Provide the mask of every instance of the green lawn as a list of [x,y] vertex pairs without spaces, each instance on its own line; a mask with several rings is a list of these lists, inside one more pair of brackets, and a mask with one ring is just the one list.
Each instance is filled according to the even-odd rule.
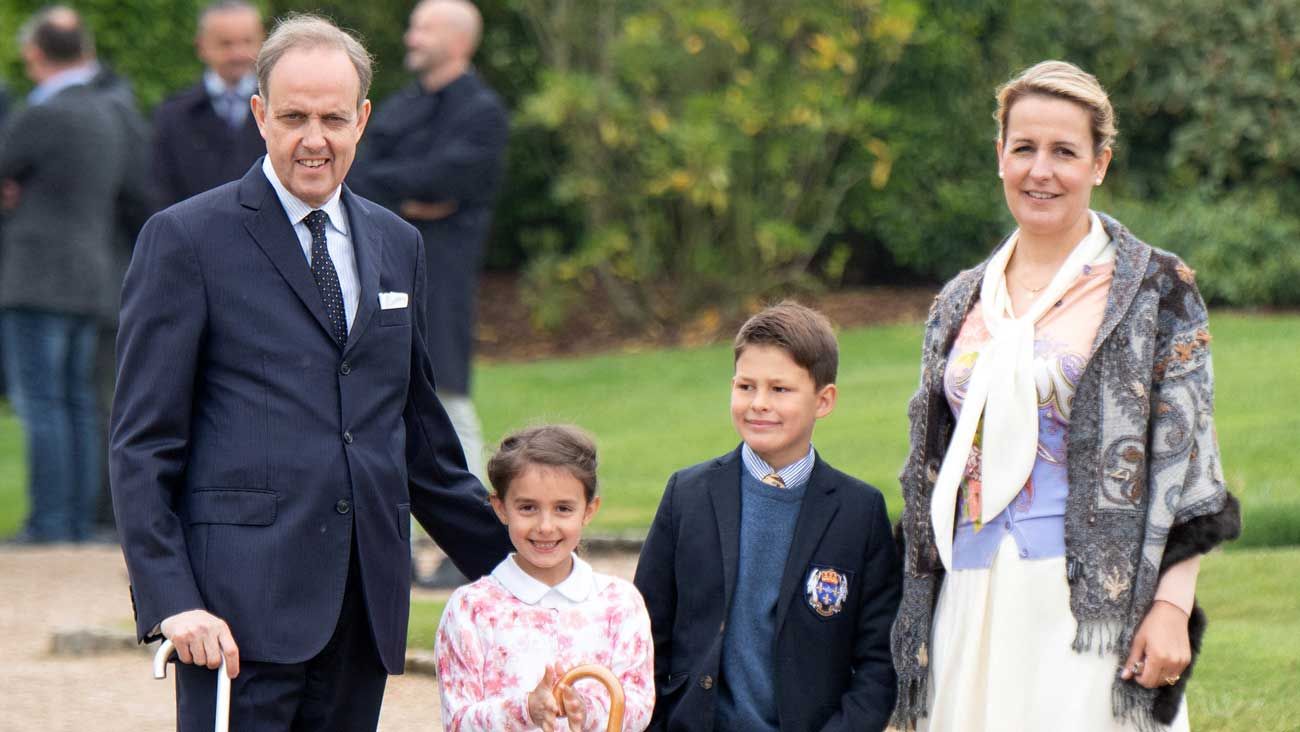
[[437,627],[445,607],[445,600],[414,600],[411,605],[408,632],[408,645],[410,649],[431,652],[434,648]]
[[[539,421],[575,421],[598,437],[605,503],[592,528],[596,531],[643,530],[651,520],[665,482],[672,471],[725,452],[737,444],[727,411],[731,358],[727,345],[703,348],[638,352],[520,364],[483,364],[476,371],[475,397],[489,441],[498,439],[508,430]],[[1238,545],[1300,545],[1300,452],[1292,446],[1300,428],[1300,380],[1295,377],[1300,359],[1300,316],[1219,314],[1214,317],[1218,428],[1229,485],[1243,499],[1247,530]],[[906,452],[906,402],[918,380],[919,324],[850,330],[841,334],[840,405],[818,428],[814,442],[831,463],[882,488],[895,514],[900,506],[896,477]],[[11,414],[0,411],[0,536],[15,530],[23,514],[21,433]]]
[[1295,732],[1300,711],[1296,685],[1300,680],[1300,594],[1296,588],[1296,577],[1300,575],[1300,549],[1262,548],[1215,554],[1205,559],[1198,583],[1198,597],[1210,619],[1200,661],[1190,684],[1190,719],[1196,732]]
[[[1300,678],[1300,595],[1295,588],[1295,577],[1300,576],[1300,549],[1265,548],[1213,554],[1205,559],[1198,584],[1198,596],[1210,619],[1202,654],[1189,687],[1191,727],[1199,732],[1294,732],[1300,711],[1294,686]],[[431,651],[443,602],[420,601],[412,605],[409,642],[412,648]]]

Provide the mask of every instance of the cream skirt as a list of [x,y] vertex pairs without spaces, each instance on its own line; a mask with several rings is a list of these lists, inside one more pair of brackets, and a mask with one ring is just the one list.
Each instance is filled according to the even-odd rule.
[[[935,612],[928,717],[920,720],[919,731],[928,732],[1131,732],[1137,725],[1117,721],[1111,713],[1111,688],[1119,662],[1113,654],[1077,653],[1071,650],[1077,625],[1070,610],[1064,558],[1022,560],[1010,535],[1005,537],[990,569],[953,571],[945,578]],[[1172,726],[1164,728],[1173,732],[1189,731],[1185,699]]]

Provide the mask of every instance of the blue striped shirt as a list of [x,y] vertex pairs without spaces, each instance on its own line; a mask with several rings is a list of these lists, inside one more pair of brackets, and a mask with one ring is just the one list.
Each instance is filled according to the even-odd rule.
[[766,476],[774,472],[783,480],[786,488],[794,488],[802,485],[808,481],[815,462],[815,452],[811,443],[806,456],[779,470],[775,470],[764,460],[753,451],[747,443],[743,443],[741,451],[742,461],[750,475],[761,482]]

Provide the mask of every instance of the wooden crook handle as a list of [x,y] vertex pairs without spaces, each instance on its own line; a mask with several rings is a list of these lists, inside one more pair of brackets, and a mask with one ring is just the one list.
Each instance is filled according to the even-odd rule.
[[610,706],[608,722],[606,728],[607,732],[618,732],[622,731],[625,702],[625,695],[621,684],[618,679],[608,668],[595,664],[587,664],[574,667],[565,674],[553,692],[557,703],[563,706],[563,702],[559,689],[559,685],[570,686],[575,682],[582,679],[589,678],[599,681],[608,691],[610,698]]

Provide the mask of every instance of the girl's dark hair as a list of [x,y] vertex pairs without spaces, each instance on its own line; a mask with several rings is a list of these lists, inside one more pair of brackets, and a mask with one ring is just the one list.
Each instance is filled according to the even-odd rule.
[[511,482],[522,474],[531,466],[541,466],[564,469],[583,485],[586,500],[590,502],[597,495],[597,454],[595,442],[584,430],[572,425],[542,425],[517,431],[504,438],[499,448],[489,461],[487,467],[489,480],[497,497],[504,500]]

